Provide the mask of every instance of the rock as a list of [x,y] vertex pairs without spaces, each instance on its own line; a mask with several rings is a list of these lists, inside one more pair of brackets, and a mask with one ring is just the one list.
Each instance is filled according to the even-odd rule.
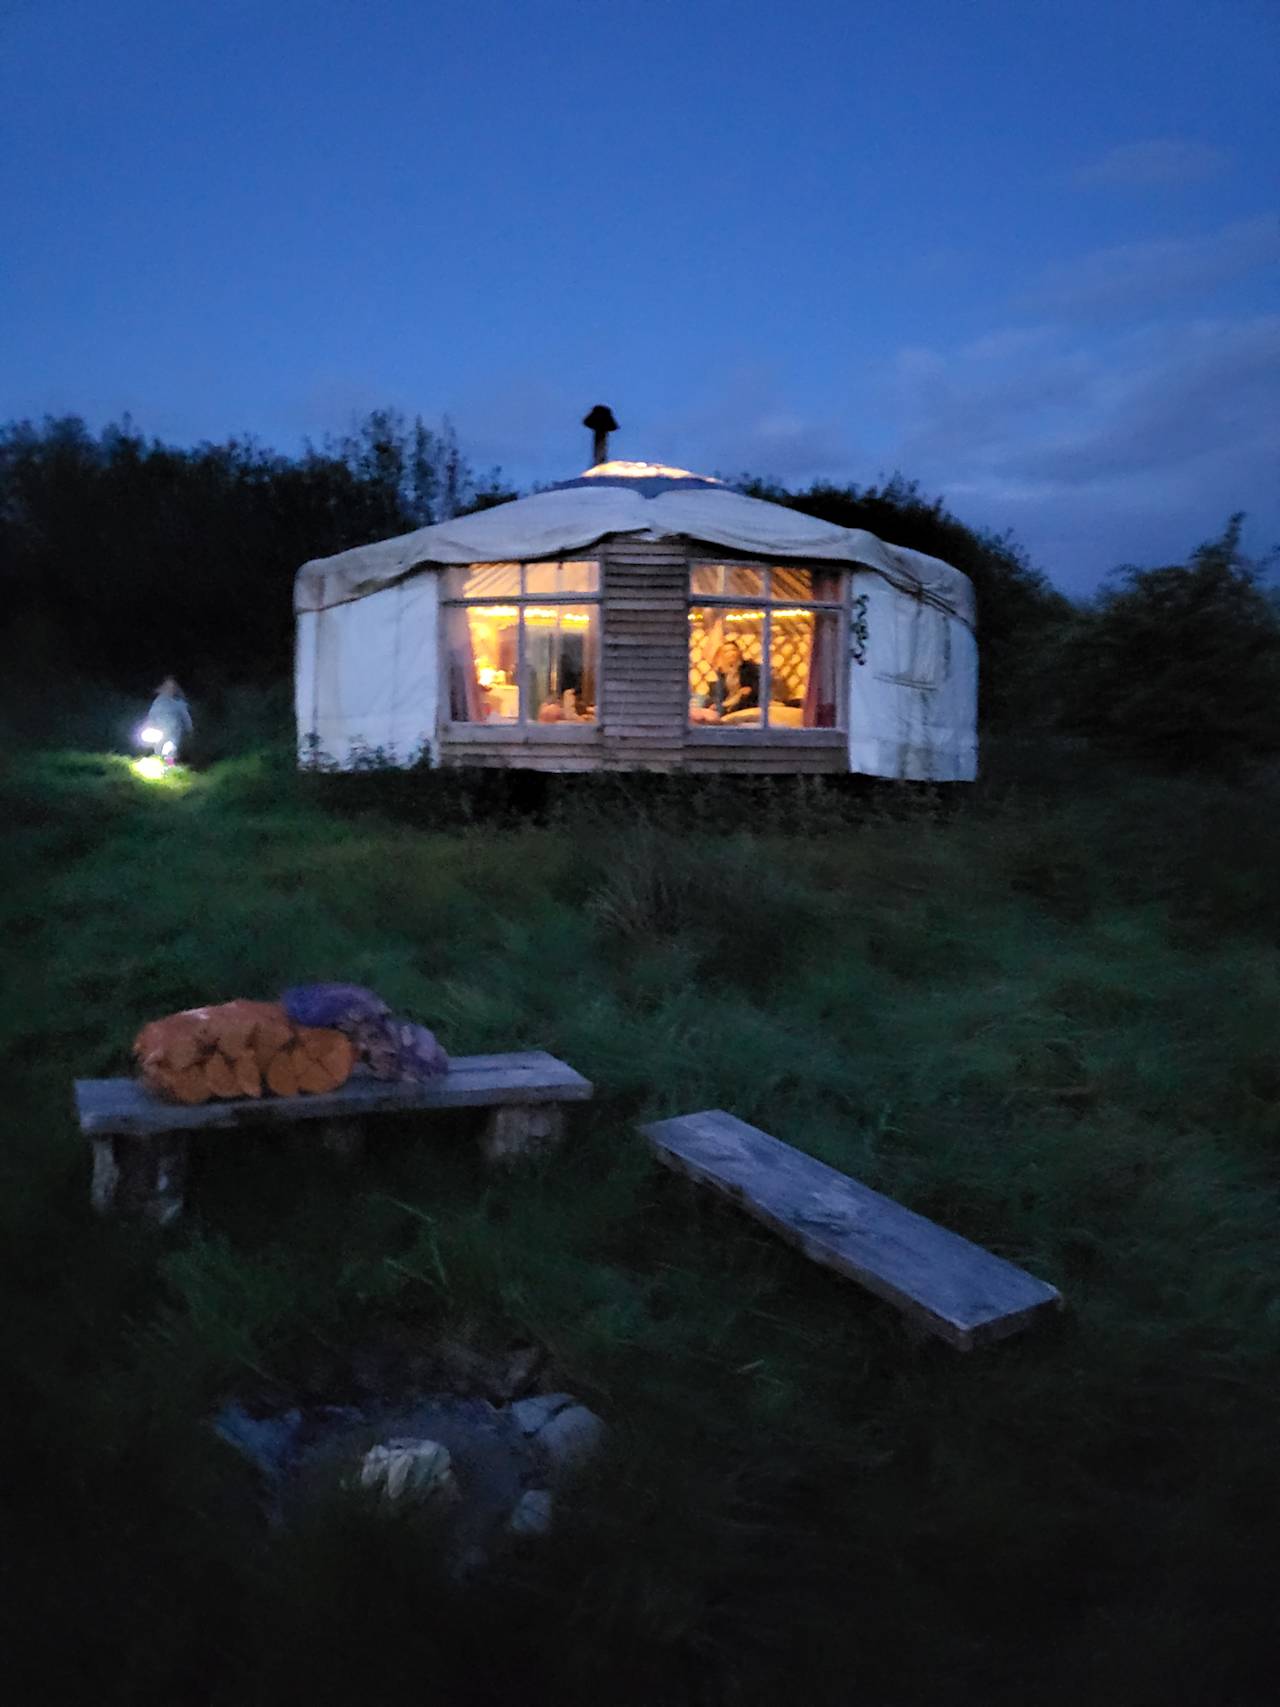
[[550,1491],[545,1489],[530,1489],[525,1492],[512,1510],[507,1526],[508,1532],[518,1536],[539,1537],[547,1535],[552,1527],[553,1497]]
[[361,1466],[360,1481],[363,1487],[376,1490],[391,1502],[406,1497],[416,1502],[456,1503],[460,1496],[448,1449],[436,1441],[396,1439],[370,1449],[365,1455]]
[[527,1438],[537,1435],[552,1418],[560,1412],[576,1406],[576,1401],[571,1394],[553,1393],[532,1396],[512,1404],[510,1408],[512,1417],[520,1431]]
[[562,1478],[572,1474],[597,1454],[603,1443],[605,1428],[602,1420],[567,1393],[531,1396],[510,1406],[512,1417],[523,1436],[531,1441],[555,1476]]
[[602,1449],[606,1428],[601,1419],[583,1405],[573,1405],[553,1415],[538,1432],[535,1438],[536,1445],[545,1455],[555,1476],[562,1479],[573,1474],[585,1466]]

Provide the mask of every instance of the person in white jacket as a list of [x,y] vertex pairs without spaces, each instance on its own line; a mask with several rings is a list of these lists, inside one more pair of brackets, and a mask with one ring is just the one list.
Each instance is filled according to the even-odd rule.
[[146,728],[156,730],[159,735],[159,750],[166,763],[175,764],[184,737],[191,733],[193,725],[189,706],[176,680],[168,675],[160,685],[147,715]]

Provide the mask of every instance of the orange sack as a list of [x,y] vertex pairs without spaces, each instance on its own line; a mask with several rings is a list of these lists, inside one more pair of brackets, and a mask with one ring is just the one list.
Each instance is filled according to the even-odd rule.
[[169,1101],[195,1105],[216,1098],[259,1098],[265,1093],[277,1095],[318,1094],[335,1090],[347,1081],[356,1060],[352,1043],[337,1030],[294,1026],[279,1003],[237,1000],[220,1005],[190,1009],[149,1023],[138,1033],[132,1048],[141,1077],[150,1090]]

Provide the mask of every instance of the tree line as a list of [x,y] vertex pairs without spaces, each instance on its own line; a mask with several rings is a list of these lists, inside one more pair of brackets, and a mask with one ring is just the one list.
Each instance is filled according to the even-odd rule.
[[[60,675],[139,695],[168,670],[180,669],[194,693],[286,681],[292,670],[292,582],[301,562],[514,498],[499,470],[477,473],[448,422],[435,429],[392,410],[376,410],[338,436],[289,458],[244,438],[180,449],[143,436],[127,420],[95,434],[76,416],[0,427],[0,619],[13,685],[53,696]],[[1250,562],[1240,551],[1240,516],[1180,564],[1118,570],[1094,599],[1077,605],[1053,588],[1011,536],[971,528],[901,475],[870,487],[816,484],[800,492],[745,475],[740,490],[944,559],[974,581],[979,611],[982,721],[988,729],[1057,730],[1183,765],[1280,753],[1280,608],[1265,581],[1270,562]]]

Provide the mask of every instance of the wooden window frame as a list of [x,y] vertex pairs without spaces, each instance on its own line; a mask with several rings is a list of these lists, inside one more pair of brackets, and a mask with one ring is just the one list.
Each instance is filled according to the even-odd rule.
[[[604,680],[604,561],[602,557],[554,555],[549,557],[509,561],[519,572],[519,590],[516,594],[457,598],[445,597],[440,600],[441,610],[479,608],[513,604],[518,608],[516,676],[518,688],[518,716],[514,722],[460,722],[442,718],[441,733],[451,741],[500,739],[506,741],[588,739],[599,734],[603,720]],[[526,658],[524,612],[529,605],[574,607],[588,605],[596,608],[596,711],[593,721],[567,724],[543,723],[526,717],[524,704]],[[566,562],[591,563],[597,571],[595,593],[527,593],[526,570],[531,566]],[[439,640],[439,679],[447,691],[450,664],[446,623],[441,622]],[[475,567],[469,564],[444,565],[444,573]]]
[[[781,741],[813,746],[843,744],[848,735],[848,670],[842,667],[847,655],[850,572],[848,564],[820,564],[812,562],[700,556],[689,560],[687,608],[726,608],[759,605],[764,612],[760,692],[761,724],[725,726],[686,719],[686,739],[692,737],[697,744],[723,742],[736,745]],[[837,613],[837,721],[833,727],[819,728],[775,725],[768,718],[771,666],[771,615],[774,610],[798,609]],[[776,568],[807,570],[814,575],[839,575],[842,589],[835,600],[773,599],[771,572]],[[757,568],[762,573],[764,591],[759,595],[694,594],[693,587],[694,572],[703,567]]]

